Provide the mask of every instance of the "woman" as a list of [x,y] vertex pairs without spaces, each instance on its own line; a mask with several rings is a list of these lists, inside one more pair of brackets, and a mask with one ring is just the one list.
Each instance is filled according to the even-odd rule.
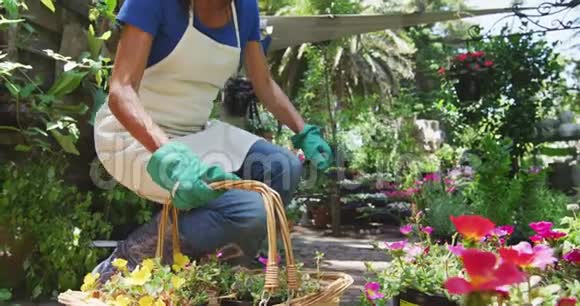
[[[238,68],[242,59],[257,96],[267,108],[284,124],[297,133],[292,139],[295,147],[303,149],[306,156],[322,170],[330,166],[331,150],[321,136],[319,128],[306,124],[271,76],[260,44],[259,15],[256,0],[125,0],[117,19],[124,25],[116,56],[108,102],[96,113],[95,140],[98,156],[109,173],[125,186],[145,198],[162,203],[171,197],[173,205],[182,210],[179,225],[184,253],[195,258],[201,257],[227,245],[234,246],[247,257],[254,257],[265,234],[266,217],[261,197],[255,192],[235,190],[225,192],[212,190],[207,184],[216,181],[239,178],[263,181],[280,193],[284,202],[288,203],[300,179],[301,163],[287,150],[269,143],[252,134],[218,121],[208,122],[213,100],[225,82]],[[111,263],[114,258],[126,258],[133,267],[144,258],[154,256],[157,221],[139,229],[117,247],[111,256],[95,269],[105,280],[113,270]]]

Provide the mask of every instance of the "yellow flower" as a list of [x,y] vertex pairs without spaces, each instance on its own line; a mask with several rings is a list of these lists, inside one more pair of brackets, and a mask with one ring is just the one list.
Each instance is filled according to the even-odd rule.
[[130,275],[128,279],[129,283],[132,285],[136,285],[140,286],[145,284],[146,282],[150,280],[151,276],[151,270],[145,267],[140,268],[139,266],[135,268],[135,269]]
[[175,271],[178,272],[185,267],[190,263],[190,259],[186,256],[180,253],[178,253],[174,255],[174,262],[173,266],[172,266]]
[[159,299],[155,302],[154,306],[166,306],[165,302],[160,299]]
[[174,289],[178,289],[185,283],[185,279],[182,278],[177,276],[172,276],[171,281],[172,284]]
[[154,298],[148,295],[141,298],[140,298],[138,302],[139,306],[153,306],[154,300]]
[[120,295],[116,297],[117,298],[113,301],[113,305],[116,306],[127,306],[131,305],[131,300],[129,297],[122,295]]
[[151,272],[154,269],[155,265],[155,261],[152,259],[146,259],[142,262],[142,266],[145,268],[149,269]]
[[127,260],[119,258],[115,258],[117,259],[113,260],[112,265],[116,268],[121,271],[126,271],[127,269]]
[[81,287],[81,291],[85,292],[93,289],[96,283],[100,276],[100,274],[98,273],[92,274],[94,273],[89,273],[84,277],[83,284]]

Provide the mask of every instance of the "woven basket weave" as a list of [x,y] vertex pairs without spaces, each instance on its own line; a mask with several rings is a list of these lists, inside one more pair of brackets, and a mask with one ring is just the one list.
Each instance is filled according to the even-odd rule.
[[[211,187],[217,190],[239,189],[257,192],[261,194],[264,202],[267,218],[268,259],[265,271],[261,271],[265,278],[264,294],[271,294],[279,288],[279,267],[277,261],[277,231],[280,230],[280,236],[284,246],[286,263],[287,284],[290,291],[295,291],[299,289],[298,273],[293,252],[285,211],[278,193],[265,184],[260,182],[245,180],[241,181],[227,181],[212,183]],[[319,276],[323,285],[323,289],[315,293],[304,296],[293,298],[281,305],[308,306],[337,305],[341,295],[353,282],[353,278],[344,273],[332,272],[324,272]],[[171,210],[173,220],[172,225],[173,253],[179,253],[179,236],[177,220],[177,210],[168,202],[163,208],[159,224],[156,256],[161,257],[163,252],[165,232]],[[87,294],[82,292],[70,290],[59,295],[58,302],[70,306],[102,306],[107,305],[100,300],[89,298]],[[219,305],[218,298],[208,304],[212,306]]]

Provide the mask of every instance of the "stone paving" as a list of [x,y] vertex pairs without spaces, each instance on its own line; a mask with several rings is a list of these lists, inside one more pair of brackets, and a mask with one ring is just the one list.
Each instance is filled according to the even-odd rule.
[[355,282],[347,291],[341,300],[341,305],[358,305],[362,290],[365,283],[365,262],[371,263],[374,267],[379,269],[389,264],[389,258],[384,253],[373,249],[372,243],[376,241],[393,241],[402,239],[397,228],[393,227],[383,229],[381,234],[352,234],[346,234],[342,237],[332,237],[328,235],[323,231],[315,231],[305,228],[297,227],[292,234],[293,243],[295,255],[299,262],[304,262],[307,267],[315,267],[315,262],[314,258],[317,251],[325,253],[323,270],[345,272],[352,276]]

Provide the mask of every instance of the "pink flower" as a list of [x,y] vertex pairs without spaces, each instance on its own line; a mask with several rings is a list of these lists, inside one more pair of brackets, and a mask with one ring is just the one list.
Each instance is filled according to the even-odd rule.
[[423,179],[425,182],[434,181],[439,181],[441,179],[439,174],[437,173],[428,173],[430,174],[426,174]]
[[408,224],[399,228],[400,232],[404,235],[408,235],[413,232],[413,226],[412,224]]
[[419,245],[415,244],[408,244],[404,247],[403,251],[405,252],[404,260],[407,262],[413,262],[417,256],[419,256],[423,254],[424,253],[424,249]]
[[530,236],[530,240],[535,243],[543,241],[544,239],[549,240],[557,240],[566,236],[566,233],[555,231],[552,230],[553,225],[551,222],[543,221],[532,223],[528,224],[537,234],[531,237]]
[[576,306],[577,301],[576,298],[572,297],[566,297],[564,298],[560,298],[557,303],[556,306]]
[[532,242],[538,244],[536,243],[541,243],[544,239],[544,237],[540,235],[534,235],[530,237],[529,237]]
[[483,51],[477,51],[473,53],[473,56],[476,57],[481,57],[485,56],[485,52]]
[[563,255],[563,259],[571,263],[575,264],[579,264],[580,262],[580,249],[575,249]]
[[545,221],[539,221],[541,222],[530,223],[529,226],[538,234],[543,236],[544,234],[548,233],[552,230],[553,224],[553,223]]
[[385,242],[386,247],[391,251],[402,251],[407,244],[407,240],[400,240],[402,241],[390,242]]
[[438,70],[438,74],[443,75],[446,73],[446,68],[444,67],[440,67]]
[[510,225],[503,225],[505,226],[500,226],[495,228],[492,232],[493,235],[499,237],[509,236],[513,234],[514,230],[514,227]]
[[421,227],[421,231],[426,234],[430,236],[433,231],[433,228],[429,226],[424,226],[426,227]]
[[489,68],[493,66],[494,64],[494,62],[490,60],[486,60],[483,65],[485,66],[483,67]]
[[380,293],[381,286],[379,283],[375,282],[370,282],[366,284],[365,283],[364,289],[365,295],[368,300],[372,302],[376,301],[375,300],[384,298],[384,294]]
[[449,245],[448,248],[448,250],[453,254],[457,256],[461,257],[464,251],[466,250],[464,246],[460,244],[459,244],[456,246]]
[[537,268],[544,270],[547,266],[556,262],[557,260],[553,255],[553,250],[547,245],[540,244],[533,247],[527,242],[522,242],[510,248],[503,248],[499,250],[500,255],[503,261],[506,262],[512,263],[522,268]]

